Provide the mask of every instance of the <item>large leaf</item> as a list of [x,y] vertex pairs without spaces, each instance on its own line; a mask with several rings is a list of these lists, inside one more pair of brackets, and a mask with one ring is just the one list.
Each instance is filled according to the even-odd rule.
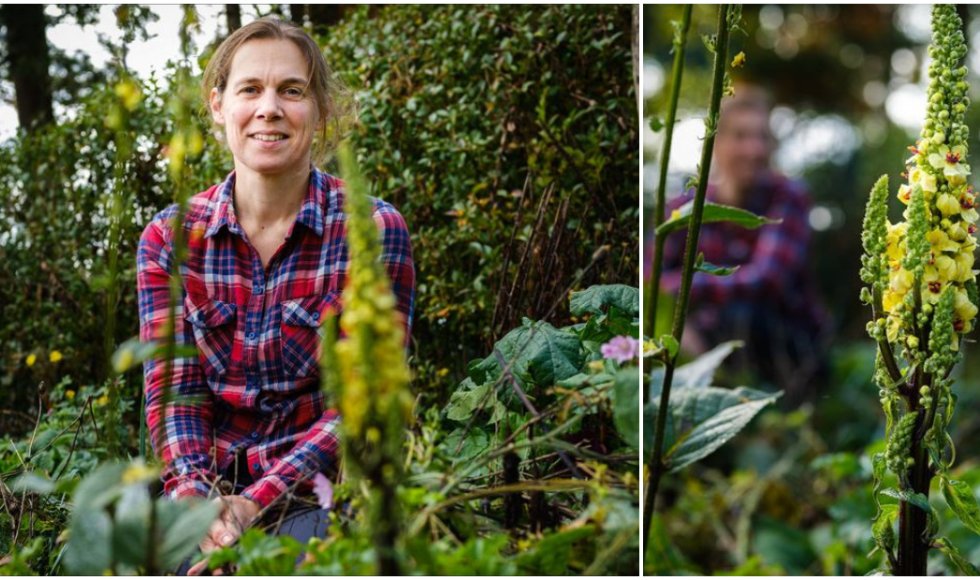
[[158,510],[169,510],[176,515],[176,519],[172,526],[163,528],[163,541],[160,551],[160,559],[161,567],[165,570],[173,570],[185,559],[192,554],[199,543],[204,537],[211,524],[219,514],[220,506],[214,502],[186,502],[158,501]]
[[963,524],[975,533],[980,535],[980,508],[970,485],[963,481],[953,480],[942,478],[941,482],[942,492],[948,504]]
[[76,512],[92,509],[99,509],[114,501],[121,491],[119,484],[123,473],[127,469],[127,464],[115,462],[102,464],[94,471],[80,482],[73,497]]
[[147,556],[150,507],[152,500],[145,485],[136,484],[123,487],[119,498],[115,504],[115,519],[112,531],[112,537],[113,555],[116,562],[133,566],[137,566],[145,562]]
[[614,398],[613,405],[613,413],[614,423],[618,432],[630,446],[639,449],[639,394],[640,390],[639,381],[639,369],[635,367],[628,367],[616,372],[613,394]]
[[665,447],[669,446],[664,459],[671,471],[676,471],[709,455],[727,442],[746,426],[762,409],[776,400],[782,393],[769,394],[744,388],[732,390],[709,387],[702,389],[682,389],[677,392],[677,401],[671,401],[672,432],[675,440],[665,442]]
[[107,514],[99,510],[85,510],[74,515],[70,527],[70,538],[63,555],[63,563],[67,572],[73,575],[102,576],[110,567],[111,561],[111,523]]
[[708,386],[712,383],[716,370],[727,357],[737,348],[743,346],[743,342],[735,340],[722,343],[689,363],[676,369],[673,384],[674,389],[686,387],[699,388]]
[[510,365],[510,372],[521,387],[526,388],[529,382],[539,386],[551,386],[580,372],[584,357],[578,337],[570,332],[558,329],[545,322],[533,322],[525,317],[521,327],[514,329],[496,343],[493,354],[482,361],[470,367],[470,376],[477,385],[498,379],[502,373],[503,367],[500,361]]
[[636,287],[620,284],[611,285],[598,285],[592,286],[582,291],[572,293],[570,301],[570,311],[573,316],[581,316],[586,313],[601,314],[612,305],[630,315],[639,316],[639,292]]
[[890,497],[912,504],[929,513],[930,508],[927,496],[921,493],[911,492],[894,488],[888,488],[881,491],[881,494]]
[[493,400],[490,396],[490,391],[493,386],[490,382],[479,385],[475,385],[471,378],[466,378],[452,395],[446,409],[447,418],[454,421],[464,422],[468,420],[477,408],[491,409]]
[[[705,202],[702,223],[727,222],[749,229],[756,229],[763,225],[780,223],[781,220],[771,220],[740,208],[709,202]],[[693,199],[672,213],[671,217],[656,229],[655,234],[660,239],[673,232],[687,227],[693,210]]]

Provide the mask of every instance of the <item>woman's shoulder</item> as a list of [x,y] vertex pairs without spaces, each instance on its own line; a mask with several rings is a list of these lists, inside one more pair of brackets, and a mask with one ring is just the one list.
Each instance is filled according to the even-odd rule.
[[[336,212],[343,215],[346,195],[346,189],[344,181],[338,177],[320,170],[316,170],[316,178],[319,186],[325,193],[325,202],[327,213]],[[369,196],[373,207],[373,214],[377,220],[381,216],[397,216],[400,220],[402,216],[393,203],[377,197]]]
[[[215,184],[207,189],[192,196],[188,200],[186,210],[183,217],[183,222],[185,229],[191,230],[209,222],[215,210],[222,184]],[[143,229],[143,238],[153,234],[160,235],[168,244],[172,239],[172,228],[173,220],[179,209],[178,203],[174,202],[164,208],[155,214]]]

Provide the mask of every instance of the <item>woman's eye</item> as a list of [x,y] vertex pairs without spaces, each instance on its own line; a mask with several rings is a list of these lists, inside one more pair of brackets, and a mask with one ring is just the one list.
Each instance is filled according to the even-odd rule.
[[251,86],[246,86],[241,89],[241,92],[247,94],[254,94],[258,92],[258,91],[257,87]]
[[295,87],[291,87],[286,89],[285,89],[284,93],[289,96],[296,97],[300,97],[304,94],[301,88]]

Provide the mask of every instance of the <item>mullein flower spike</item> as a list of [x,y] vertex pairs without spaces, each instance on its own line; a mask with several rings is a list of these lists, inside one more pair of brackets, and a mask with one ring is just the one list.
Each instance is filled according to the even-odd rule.
[[[967,286],[975,281],[978,270],[973,270],[978,216],[976,194],[967,183],[971,167],[966,163],[968,129],[965,123],[965,113],[968,106],[966,68],[958,65],[967,54],[959,18],[951,6],[936,6],[933,20],[934,40],[928,51],[931,57],[927,117],[916,145],[910,148],[912,155],[908,160],[908,182],[899,186],[898,199],[907,205],[904,222],[887,226],[884,253],[887,261],[888,281],[882,295],[882,308],[888,317],[887,336],[890,342],[904,342],[906,336],[913,336],[915,295],[908,292],[917,286],[923,304],[936,305],[947,287],[953,288],[954,333],[949,339],[954,342],[973,328],[977,307],[968,295]],[[879,194],[880,180],[869,202],[865,225],[865,266],[862,270],[862,279],[869,285],[876,284],[875,269],[868,265],[880,255],[881,215],[888,211]],[[932,317],[923,309],[926,324]],[[915,200],[917,191],[921,191],[921,201]]]

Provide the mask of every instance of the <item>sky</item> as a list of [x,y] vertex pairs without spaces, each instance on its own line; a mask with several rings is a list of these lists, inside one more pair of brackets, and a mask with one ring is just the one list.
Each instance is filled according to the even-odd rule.
[[[161,70],[168,60],[178,56],[178,33],[182,12],[181,5],[150,5],[151,10],[159,16],[158,20],[149,24],[147,28],[151,38],[148,42],[138,41],[131,44],[127,60],[128,67],[142,78],[148,78],[154,70]],[[93,64],[98,67],[107,64],[110,54],[98,43],[98,34],[102,33],[117,41],[122,37],[115,25],[114,5],[103,5],[100,10],[98,23],[82,28],[66,18],[67,22],[47,28],[48,44],[64,50],[70,54],[81,51],[89,54]],[[197,50],[216,36],[216,29],[225,27],[223,5],[197,5],[202,33],[193,37]],[[16,110],[13,103],[0,102],[0,140],[4,140],[14,135],[18,126]],[[252,21],[257,15],[253,5],[242,5],[242,24]],[[57,6],[49,5],[46,10],[50,14],[57,14]],[[56,104],[55,115],[60,115]]]

